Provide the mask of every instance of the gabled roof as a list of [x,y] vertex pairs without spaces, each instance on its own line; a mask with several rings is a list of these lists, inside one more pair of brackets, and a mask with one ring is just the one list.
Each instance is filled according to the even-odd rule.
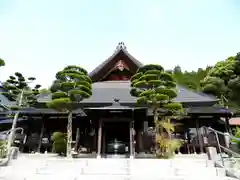
[[[130,82],[128,81],[104,81],[102,82],[97,82],[92,84],[92,96],[88,99],[83,100],[81,103],[87,106],[93,106],[99,104],[112,104],[113,100],[118,98],[121,104],[135,105],[136,103],[136,98],[130,95]],[[174,100],[177,102],[181,102],[185,104],[187,104],[187,106],[211,106],[217,102],[216,98],[207,95],[202,93],[197,93],[187,89],[181,86],[177,86],[178,91],[178,95],[176,99]],[[39,97],[38,101],[43,103],[48,101],[51,100],[51,95],[47,95],[49,96]]]
[[143,64],[135,58],[127,51],[126,47],[123,42],[120,42],[117,47],[115,51],[111,56],[98,66],[91,72],[89,74],[90,77],[92,78],[96,75],[102,70],[106,67],[113,61],[114,61],[117,56],[121,54],[124,54],[137,68],[142,66]]

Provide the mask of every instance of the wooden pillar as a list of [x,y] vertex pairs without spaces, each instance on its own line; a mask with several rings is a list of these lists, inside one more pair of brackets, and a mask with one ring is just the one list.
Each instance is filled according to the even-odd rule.
[[137,141],[138,145],[138,152],[141,153],[139,152],[144,152],[143,147],[143,135],[144,127],[144,123],[143,121],[140,125],[140,126],[137,131],[136,138],[138,142]]
[[80,128],[77,128],[76,133],[75,147],[74,148],[77,153],[78,151],[78,144],[80,144],[79,140],[80,142]]
[[92,129],[91,133],[92,137],[92,150],[91,151],[96,153],[97,151],[97,125],[96,120],[92,120]]
[[200,148],[200,152],[203,153],[204,153],[203,146],[202,137],[202,133],[199,133],[199,125],[198,118],[196,118],[196,125],[197,137]]
[[141,129],[137,129],[136,132],[136,138],[137,152],[140,152],[138,153],[143,152],[142,139],[142,133]]
[[97,158],[101,158],[101,151],[102,137],[102,120],[100,119],[98,123],[98,137],[97,152]]
[[[102,150],[102,154],[106,155],[105,154],[106,150],[106,132],[107,131],[103,130],[102,135],[102,147],[103,145]],[[104,126],[104,125],[103,124],[103,126]],[[104,128],[103,127],[103,129],[104,129]]]
[[38,144],[37,151],[38,152],[40,153],[42,142],[42,140],[44,132],[44,122],[42,122],[42,124],[40,134],[39,140]]
[[133,142],[134,144],[133,139],[133,126],[132,119],[129,124],[129,129],[130,143],[130,158],[133,158],[134,154],[133,153]]

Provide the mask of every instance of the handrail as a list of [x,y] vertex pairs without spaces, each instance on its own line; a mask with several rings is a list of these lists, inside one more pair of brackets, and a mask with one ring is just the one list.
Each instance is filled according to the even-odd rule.
[[21,130],[21,133],[19,134],[23,134],[24,133],[24,129],[21,127],[16,127],[15,129],[11,129],[3,132],[4,133],[0,132],[0,134],[5,135],[9,135],[11,131],[16,131]]
[[[202,126],[212,131],[214,131],[218,134],[225,136],[226,134],[220,131],[214,129],[210,127],[208,127]],[[228,136],[232,139],[238,141],[240,141],[240,138],[237,138],[229,134]]]
[[21,127],[16,127],[16,128],[8,130],[7,132],[8,136],[12,130],[13,131],[21,130],[21,134],[25,133],[24,132],[24,129]]
[[[219,151],[220,156],[222,164],[223,167],[226,168],[224,163],[224,159],[222,155],[222,149],[226,152],[228,152],[235,155],[240,157],[240,154],[231,150],[231,149],[225,147],[221,145],[219,139],[218,134],[225,136],[226,136],[226,134],[222,132],[216,130],[210,127],[202,126],[204,128],[214,133],[217,143],[217,147]],[[240,138],[236,138],[231,135],[228,135],[230,138],[235,140],[240,141]]]
[[225,150],[225,151],[233,154],[240,157],[240,154],[233,151],[221,145],[220,146],[221,148]]
[[225,168],[224,161],[222,154],[222,151],[220,145],[219,137],[218,136],[218,132],[212,128],[204,126],[202,127],[213,132],[215,135],[217,143],[217,145],[220,155],[223,167],[224,166]]

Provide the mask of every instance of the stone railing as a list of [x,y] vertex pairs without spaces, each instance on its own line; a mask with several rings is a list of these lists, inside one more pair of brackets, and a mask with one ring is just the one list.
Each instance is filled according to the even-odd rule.
[[[239,179],[240,179],[240,157],[229,156],[228,154],[224,153],[222,153],[222,157],[224,162],[224,167],[230,176],[235,177]],[[222,161],[220,155],[218,154],[216,159],[215,161],[217,165],[222,166]]]
[[[5,156],[6,157],[0,158],[0,166],[7,166],[12,159],[17,159],[17,157],[19,153],[19,148],[17,147],[11,147],[10,152],[8,156],[7,157],[5,153]],[[2,152],[4,153],[6,152]]]

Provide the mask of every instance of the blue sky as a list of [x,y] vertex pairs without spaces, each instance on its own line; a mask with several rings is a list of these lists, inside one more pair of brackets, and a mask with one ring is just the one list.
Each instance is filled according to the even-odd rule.
[[38,82],[45,87],[49,86],[53,80],[56,72],[60,70],[66,65],[79,65],[90,71],[113,53],[119,41],[124,41],[129,52],[136,58],[144,63],[157,63],[162,65],[167,69],[172,68],[177,64],[188,70],[204,67],[215,64],[217,61],[222,60],[229,56],[234,55],[240,50],[240,0],[234,0],[123,0],[119,1],[105,0],[0,0],[0,57],[6,61],[6,66],[0,70],[0,79],[4,80],[16,71],[24,73],[27,76],[35,76]]

